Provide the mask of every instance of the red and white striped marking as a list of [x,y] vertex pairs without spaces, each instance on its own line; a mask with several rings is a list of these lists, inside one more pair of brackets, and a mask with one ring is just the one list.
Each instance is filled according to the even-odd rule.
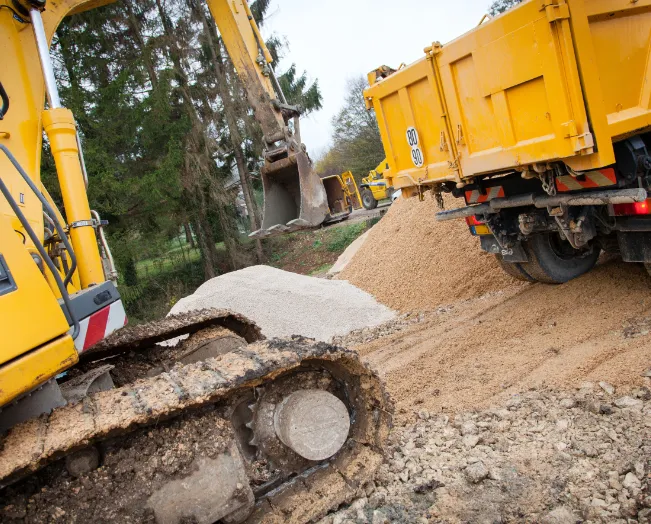
[[564,192],[592,188],[611,186],[617,184],[617,179],[615,171],[612,167],[606,169],[596,170],[581,174],[582,179],[569,175],[560,176],[556,180],[556,187],[559,192]]
[[502,186],[494,186],[496,187],[486,188],[486,193],[482,194],[479,190],[466,191],[465,194],[467,204],[471,204],[482,203],[489,201],[495,198],[501,198],[505,196],[504,190]]
[[80,321],[80,331],[79,335],[75,341],[75,347],[80,354],[102,340],[115,331],[123,327],[127,324],[127,318],[125,310],[121,300],[115,302]]

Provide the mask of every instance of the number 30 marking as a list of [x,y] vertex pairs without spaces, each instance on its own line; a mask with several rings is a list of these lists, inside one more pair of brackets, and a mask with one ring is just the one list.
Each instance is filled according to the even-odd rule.
[[419,168],[423,166],[424,160],[422,151],[419,146],[419,138],[417,130],[413,127],[408,127],[406,133],[407,141],[411,149],[411,157],[413,162],[415,166]]

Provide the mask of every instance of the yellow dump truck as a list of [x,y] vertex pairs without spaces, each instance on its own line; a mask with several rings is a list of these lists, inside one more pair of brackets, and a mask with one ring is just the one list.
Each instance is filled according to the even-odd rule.
[[384,66],[369,74],[370,87],[364,93],[368,109],[374,108],[390,169],[389,182],[405,196],[423,196],[428,189],[438,196],[443,192],[465,199],[465,206],[437,213],[437,220],[466,219],[473,234],[479,235],[482,249],[495,254],[508,272],[520,279],[553,283],[565,282],[591,269],[602,250],[618,251],[625,261],[651,264],[651,207],[648,193],[651,181],[651,0],[529,0],[445,45],[436,42],[425,48],[423,58],[397,71]]

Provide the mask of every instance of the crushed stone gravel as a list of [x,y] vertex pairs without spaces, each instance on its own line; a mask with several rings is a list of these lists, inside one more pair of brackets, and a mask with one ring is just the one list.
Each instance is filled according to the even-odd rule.
[[420,411],[417,421],[394,431],[387,459],[373,482],[365,486],[353,503],[321,520],[319,524],[449,523],[586,523],[650,524],[651,520],[651,393],[647,387],[638,388],[633,395],[637,403],[618,408],[615,400],[593,383],[587,383],[577,390],[538,389],[515,395],[503,403],[483,410],[465,411],[452,415]]
[[258,265],[219,276],[204,283],[194,294],[180,300],[171,310],[170,315],[206,308],[227,309],[245,316],[257,323],[266,337],[270,338],[300,335],[322,341],[329,341],[336,336],[341,336],[364,327],[375,326],[391,320],[396,316],[395,312],[376,301],[374,297],[347,282],[315,278],[285,271],[264,265]]

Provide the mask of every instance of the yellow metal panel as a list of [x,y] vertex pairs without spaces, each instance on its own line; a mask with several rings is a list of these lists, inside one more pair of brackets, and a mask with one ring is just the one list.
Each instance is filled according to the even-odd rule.
[[442,47],[437,57],[456,141],[460,152],[460,162],[464,177],[515,167],[519,165],[569,157],[592,152],[592,143],[572,43],[567,10],[561,10],[550,16],[546,10],[541,10],[538,2],[528,2]]
[[65,334],[69,327],[61,308],[43,276],[19,237],[14,231],[6,217],[0,215],[0,251],[16,285],[16,290],[0,296],[0,326],[2,333],[0,348],[0,363],[8,361]]
[[72,339],[69,335],[65,335],[29,353],[22,357],[0,367],[0,407],[6,404],[15,398],[32,390],[78,362],[78,355]]
[[[11,100],[10,109],[0,124],[0,143],[8,147],[32,180],[40,187],[40,173],[42,142],[42,112],[45,98],[42,74],[31,23],[16,22],[10,9],[0,9],[0,54],[3,74],[1,80]],[[4,155],[0,154],[0,173],[15,199],[20,205],[33,229],[42,241],[43,229],[42,205]],[[105,4],[106,0],[55,0],[47,3],[43,16],[44,25],[49,41],[64,16],[73,11],[77,12]],[[21,231],[22,227],[4,199],[0,199],[0,215],[7,216],[12,223],[12,228]],[[95,247],[89,251],[78,251],[77,256],[81,266],[87,259],[100,260],[97,253],[93,259],[93,250],[97,252],[96,241],[92,240]],[[10,0],[0,0],[0,5],[12,5]],[[104,281],[103,275],[92,280],[97,283]],[[31,241],[27,236],[25,244],[30,245]],[[86,193],[84,188],[82,195],[86,199]]]
[[586,6],[588,13],[590,33],[593,42],[605,108],[610,129],[611,136],[616,139],[651,126],[651,30],[651,2],[643,0],[635,2],[624,2],[620,0],[601,1],[592,3],[587,1]]
[[[44,99],[43,84],[34,37],[30,24],[22,24],[15,21],[10,9],[0,9],[0,55],[2,75],[0,79],[10,98],[10,109],[0,123],[0,143],[9,148],[32,179],[36,181],[40,181],[41,142],[42,138],[40,109]],[[0,154],[0,174],[17,202],[22,202],[21,209],[37,234],[42,240],[43,230],[42,206],[4,154]],[[14,219],[14,215],[4,198],[0,198],[0,214]],[[11,5],[11,0],[0,0],[0,5]],[[22,229],[17,219],[14,224],[18,230]],[[27,244],[32,242],[27,238]]]
[[574,171],[585,171],[614,164],[615,160],[614,151],[607,121],[600,75],[597,65],[597,59],[590,31],[590,26],[585,9],[597,3],[593,0],[587,3],[583,0],[568,0],[571,15],[570,22],[574,39],[574,47],[579,68],[585,102],[589,108],[590,122],[595,144],[595,152],[590,155],[577,156],[564,160]]
[[[396,188],[406,187],[416,184],[426,184],[434,181],[457,180],[459,175],[454,167],[454,151],[451,146],[443,108],[431,59],[425,58],[397,72],[366,90],[365,96],[372,99],[390,168],[392,185]],[[417,131],[424,162],[422,167],[417,167],[412,160],[411,148],[407,140],[406,131],[413,126]]]

